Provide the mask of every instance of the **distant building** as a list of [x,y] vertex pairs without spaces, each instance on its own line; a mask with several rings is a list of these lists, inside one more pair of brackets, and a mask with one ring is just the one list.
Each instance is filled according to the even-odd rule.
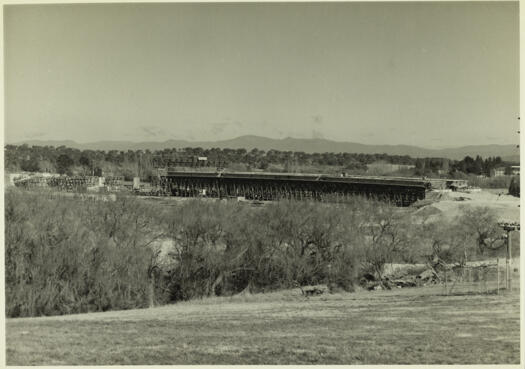
[[505,174],[505,167],[499,167],[491,170],[490,176],[493,177],[497,177],[506,175]]
[[494,168],[491,172],[491,177],[495,177],[507,175],[519,175],[520,173],[520,167],[518,164],[517,166],[503,167]]

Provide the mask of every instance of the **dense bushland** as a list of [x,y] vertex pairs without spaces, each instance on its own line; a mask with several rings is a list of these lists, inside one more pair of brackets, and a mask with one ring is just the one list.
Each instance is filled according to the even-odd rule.
[[149,246],[159,235],[152,209],[130,198],[125,198],[109,203],[89,202],[72,199],[56,199],[49,196],[8,191],[5,200],[5,225],[6,291],[8,316],[29,316],[106,310],[112,308],[124,308],[148,306],[149,281],[156,251]]
[[62,197],[50,192],[29,192],[10,188],[5,197],[6,314],[11,317],[49,315],[143,307],[214,295],[231,295],[245,291],[260,292],[300,285],[327,284],[331,289],[354,290],[363,274],[371,274],[381,280],[385,264],[396,262],[424,262],[438,257],[450,261],[462,262],[493,249],[499,250],[503,244],[493,215],[485,209],[465,211],[458,220],[447,222],[429,222],[413,219],[410,209],[395,208],[384,203],[357,198],[345,203],[329,204],[314,202],[284,201],[257,207],[235,202],[191,200],[165,206],[131,197],[119,197],[113,203]]

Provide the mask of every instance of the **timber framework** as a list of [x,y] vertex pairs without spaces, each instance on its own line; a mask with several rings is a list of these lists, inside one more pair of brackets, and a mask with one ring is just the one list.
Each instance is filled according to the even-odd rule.
[[159,176],[160,185],[166,193],[173,196],[188,197],[196,197],[201,196],[221,198],[234,197],[243,197],[251,200],[310,199],[320,200],[358,195],[390,201],[399,206],[407,206],[418,200],[424,199],[426,191],[431,188],[427,180],[392,177],[366,177],[362,176],[340,177],[324,175],[310,174],[271,173],[197,172],[167,170],[164,174]]

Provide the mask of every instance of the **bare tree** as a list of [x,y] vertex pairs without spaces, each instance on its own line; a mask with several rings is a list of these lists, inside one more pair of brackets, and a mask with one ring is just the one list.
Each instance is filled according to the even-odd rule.
[[465,207],[461,209],[461,214],[457,217],[455,221],[458,225],[470,238],[476,244],[479,254],[483,254],[488,250],[495,250],[500,248],[505,245],[503,238],[504,232],[498,225],[496,215],[493,209],[486,207]]
[[383,277],[384,268],[387,263],[391,263],[397,260],[402,260],[410,254],[407,251],[410,239],[409,229],[406,216],[400,214],[398,210],[391,206],[378,204],[367,205],[363,212],[364,214],[362,221],[359,227],[363,235],[364,245],[364,258],[363,263],[374,272],[379,281],[383,284],[384,275]]

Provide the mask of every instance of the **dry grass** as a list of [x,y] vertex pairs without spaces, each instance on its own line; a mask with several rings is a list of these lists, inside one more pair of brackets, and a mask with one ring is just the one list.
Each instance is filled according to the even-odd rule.
[[7,319],[7,364],[12,365],[99,364],[491,364],[519,363],[519,294],[458,296],[439,296],[440,288],[427,287],[392,291],[363,292],[329,295],[305,299],[296,291],[286,291],[278,293],[207,299],[151,309],[122,311],[41,318]]

